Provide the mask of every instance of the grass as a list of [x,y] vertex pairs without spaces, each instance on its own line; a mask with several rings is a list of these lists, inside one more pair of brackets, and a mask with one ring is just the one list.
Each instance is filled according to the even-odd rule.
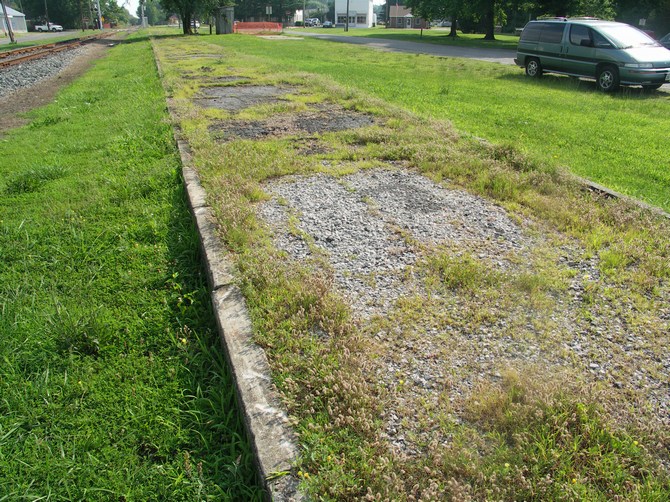
[[484,40],[484,35],[458,32],[458,36],[454,38],[449,36],[450,29],[434,28],[426,30],[412,29],[387,29],[383,27],[375,27],[373,28],[361,28],[351,29],[346,33],[343,28],[322,29],[312,28],[293,28],[286,33],[299,33],[304,32],[324,34],[331,34],[340,36],[365,37],[419,42],[459,47],[494,48],[512,50],[516,50],[519,38],[518,36],[505,34],[496,34],[496,40]]
[[256,484],[253,459],[236,406],[232,384],[217,335],[199,254],[198,238],[187,209],[179,173],[180,165],[165,107],[163,94],[148,41],[136,36],[128,43],[120,44],[82,78],[61,92],[53,104],[30,113],[30,125],[6,133],[0,170],[0,414],[0,500],[260,500],[263,494]]
[[282,68],[322,75],[346,87],[364,89],[369,95],[410,111],[422,117],[449,121],[463,134],[483,138],[496,144],[510,147],[525,157],[549,167],[564,166],[574,173],[670,211],[670,175],[665,154],[668,144],[664,131],[670,126],[670,96],[666,93],[643,94],[639,89],[626,89],[615,95],[597,93],[593,83],[576,81],[563,77],[547,77],[538,82],[527,79],[519,68],[466,60],[413,55],[394,55],[348,45],[346,52],[328,50],[329,42],[307,39],[299,42],[283,43],[245,37],[235,37],[235,47],[249,55],[273,57]]
[[[344,54],[319,41],[285,42],[238,36],[160,39],[156,46],[183,131],[217,217],[221,238],[231,251],[251,313],[257,341],[266,349],[276,382],[300,437],[303,454],[295,469],[305,491],[315,499],[334,500],[556,500],[663,499],[670,489],[670,481],[661,461],[667,457],[670,439],[642,394],[632,388],[619,392],[610,380],[599,380],[584,369],[584,359],[565,348],[576,335],[594,342],[591,362],[605,345],[613,367],[611,377],[628,382],[636,372],[655,374],[662,382],[666,371],[660,366],[666,346],[670,243],[668,222],[625,203],[585,193],[559,165],[550,136],[538,151],[528,151],[517,138],[540,143],[540,134],[511,117],[493,128],[497,105],[512,116],[530,93],[537,101],[534,128],[544,126],[537,108],[548,115],[570,94],[590,109],[604,108],[615,115],[623,103],[640,110],[667,107],[664,97],[603,96],[562,80],[539,84],[522,81],[508,68],[463,61],[378,53],[351,47]],[[336,177],[371,168],[395,169],[399,166],[419,172],[450,188],[463,189],[498,204],[533,239],[527,254],[513,251],[486,256],[473,241],[471,249],[432,247],[402,236],[420,259],[404,278],[417,291],[398,299],[385,315],[358,319],[339,291],[324,252],[298,262],[275,248],[270,232],[254,213],[258,202],[268,198],[263,183],[288,175],[322,173]],[[223,141],[213,132],[220,121],[276,119],[308,110],[311,104],[374,115],[377,126],[311,136],[317,154],[301,154],[300,139],[292,136]],[[196,106],[192,100],[203,87],[251,84],[291,87],[283,101],[252,107],[239,114]],[[405,422],[398,425],[420,453],[404,457],[390,447],[386,429],[389,410],[398,410]],[[429,369],[447,367],[445,378],[423,394],[412,381],[414,355]],[[483,340],[515,354],[492,368],[477,358],[485,354]],[[638,126],[639,142],[661,141],[656,129]],[[624,353],[628,334],[644,342],[645,352]],[[485,144],[472,136],[515,137],[516,141]],[[299,214],[289,215],[288,231],[300,236]],[[593,156],[593,149],[573,147],[569,159]],[[647,171],[637,174],[648,193],[656,193]],[[661,126],[665,118],[650,114],[649,120]],[[444,118],[461,121],[456,132]],[[491,133],[473,134],[465,126]],[[387,374],[389,362],[400,369]],[[500,104],[499,94],[513,102]]]

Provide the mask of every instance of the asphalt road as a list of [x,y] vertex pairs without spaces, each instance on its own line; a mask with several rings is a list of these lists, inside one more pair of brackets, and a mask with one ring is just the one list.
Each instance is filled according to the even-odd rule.
[[503,64],[513,65],[516,51],[501,49],[485,49],[479,48],[446,46],[427,43],[365,37],[354,37],[316,33],[303,32],[299,35],[345,43],[364,45],[385,51],[424,54],[449,57],[459,57]]

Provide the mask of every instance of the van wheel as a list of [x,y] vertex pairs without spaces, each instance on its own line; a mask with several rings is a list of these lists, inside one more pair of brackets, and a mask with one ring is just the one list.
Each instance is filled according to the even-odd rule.
[[541,77],[543,73],[543,70],[539,60],[535,58],[529,58],[526,62],[525,67],[525,71],[526,75],[530,77],[537,78]]
[[605,65],[599,69],[596,78],[598,89],[604,92],[613,92],[619,88],[619,75],[618,71],[616,67],[611,65]]

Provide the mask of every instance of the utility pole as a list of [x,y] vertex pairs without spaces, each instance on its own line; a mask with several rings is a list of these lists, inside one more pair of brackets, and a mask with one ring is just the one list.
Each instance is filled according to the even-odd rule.
[[6,7],[4,3],[4,0],[0,0],[0,4],[2,5],[2,9],[5,23],[6,23],[10,39],[11,44],[13,44],[17,43],[16,39],[15,39],[10,20],[9,19],[7,13]]
[[101,31],[103,29],[102,18],[100,5],[100,1],[99,0],[95,0],[97,9],[97,19],[98,27]]
[[50,31],[49,20],[48,9],[47,4],[47,0],[44,0],[45,13],[46,21],[47,31]]
[[346,5],[346,13],[345,30],[343,31],[348,32],[349,30],[349,7],[350,5],[349,0],[347,0]]

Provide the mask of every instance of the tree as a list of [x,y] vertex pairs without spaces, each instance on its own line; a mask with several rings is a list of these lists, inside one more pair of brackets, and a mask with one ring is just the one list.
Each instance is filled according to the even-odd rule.
[[[149,25],[153,25],[162,24],[166,21],[168,17],[164,10],[161,7],[158,0],[144,0],[144,14],[147,19]],[[139,19],[141,24],[142,7],[139,4],[136,14]]]
[[457,37],[457,21],[464,9],[465,0],[405,0],[405,5],[411,9],[413,14],[429,21],[440,19],[449,19],[451,22],[451,30],[449,36],[453,37]]
[[179,16],[182,22],[183,34],[193,34],[192,28],[191,26],[192,22],[195,18],[194,16],[200,6],[201,0],[160,0],[160,4],[166,12],[174,12]]
[[[49,21],[60,24],[66,29],[81,28],[81,16],[88,17],[89,9],[88,0],[46,0],[46,5],[48,9]],[[125,9],[119,6],[117,0],[100,0],[100,4],[102,11],[102,15],[108,23],[123,24],[128,23],[129,19],[129,14]],[[21,0],[27,19],[38,21],[46,21],[45,0]]]

